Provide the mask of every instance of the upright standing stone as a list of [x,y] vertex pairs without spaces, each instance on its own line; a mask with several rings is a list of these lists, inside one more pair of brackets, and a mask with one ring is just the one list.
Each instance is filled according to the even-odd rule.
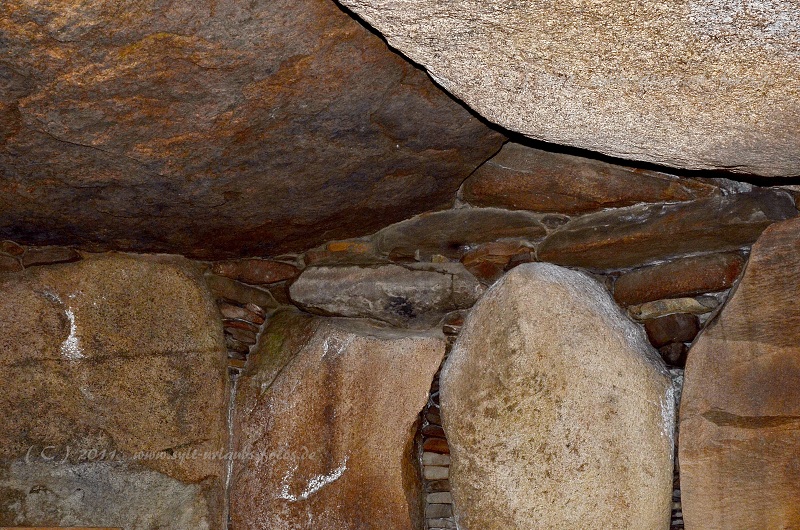
[[322,319],[283,313],[273,318],[254,356],[255,364],[240,381],[234,430],[240,454],[264,455],[236,462],[232,495],[233,527],[250,530],[286,530],[304,528],[319,530],[348,530],[382,528],[396,530],[416,529],[421,520],[419,475],[412,446],[418,417],[427,399],[432,379],[444,355],[445,341],[441,333],[407,332],[377,327],[360,320]]
[[0,433],[0,526],[116,526],[131,530],[217,530],[224,526],[225,463],[220,455],[227,450],[226,410],[228,401],[224,339],[217,307],[203,280],[202,269],[179,257],[140,257],[113,255],[87,256],[80,262],[37,267],[15,274],[0,275],[0,369],[4,377],[0,403],[3,418]]
[[672,485],[674,408],[671,381],[662,363],[641,332],[614,304],[609,294],[589,276],[548,264],[526,264],[515,268],[486,293],[470,314],[441,375],[442,414],[451,452],[450,481],[460,530],[629,528],[655,530],[669,528]]
[[770,226],[754,246],[741,282],[719,316],[706,329],[689,352],[680,415],[680,458],[683,511],[687,530],[800,529],[800,330],[800,221],[792,220]]

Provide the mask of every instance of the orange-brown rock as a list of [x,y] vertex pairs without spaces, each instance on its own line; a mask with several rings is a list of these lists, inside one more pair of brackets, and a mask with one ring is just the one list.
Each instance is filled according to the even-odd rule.
[[621,304],[630,305],[667,298],[691,296],[709,292],[720,291],[731,287],[741,272],[745,261],[739,253],[725,253],[684,258],[666,263],[638,269],[622,275],[616,281],[614,287],[614,297]]
[[640,205],[589,214],[571,221],[545,239],[539,248],[537,255],[540,260],[564,265],[585,267],[593,269],[612,269],[632,267],[667,258],[702,252],[730,251],[752,244],[770,223],[794,217],[798,213],[790,196],[784,191],[756,188],[752,192],[721,196],[717,195],[685,203]]
[[505,239],[526,240],[530,241],[541,239],[546,232],[541,222],[541,217],[529,212],[511,211],[494,208],[460,208],[420,215],[385,228],[372,237],[379,250],[396,258],[402,257],[427,259],[436,254],[458,259],[473,245]]
[[225,300],[241,304],[252,304],[260,308],[274,308],[278,307],[279,303],[268,290],[245,284],[224,276],[216,275],[207,271],[205,277],[208,287],[219,300]]
[[462,189],[463,199],[472,205],[568,214],[576,214],[646,202],[663,202],[686,201],[709,195],[717,189],[712,185],[659,172],[634,168],[567,154],[544,151],[514,143],[506,143],[498,154],[484,164],[465,181]]
[[249,284],[269,284],[294,278],[299,274],[299,270],[293,265],[277,261],[262,259],[243,259],[239,260],[234,260],[217,262],[212,265],[212,272],[224,276]]
[[228,400],[223,332],[216,305],[205,285],[200,268],[183,259],[169,257],[150,258],[113,255],[87,255],[82,261],[28,269],[20,273],[0,275],[0,367],[4,376],[0,405],[4,420],[0,440],[0,526],[117,526],[132,530],[202,528],[222,528],[225,472],[225,462],[218,458],[190,457],[227,449],[225,413]]
[[174,252],[215,259],[307,249],[326,240],[362,235],[419,212],[448,206],[462,180],[499,149],[503,137],[488,128],[417,69],[330,0],[167,2],[133,0],[123,5],[110,1],[58,3],[10,0],[0,3],[0,30],[3,52],[0,67],[0,168],[0,236],[28,244],[70,244],[92,249],[134,249]]
[[680,343],[691,342],[699,332],[699,321],[696,315],[680,313],[668,315],[643,322],[648,338],[653,346],[659,348],[671,343]]
[[374,243],[365,239],[353,240],[333,241],[314,249],[308,251],[303,255],[304,261],[306,266],[332,265],[348,264],[372,264],[384,261],[376,253]]
[[0,255],[0,273],[9,272],[17,272],[22,270],[23,268],[20,262],[17,258],[10,256],[4,255]]
[[531,252],[530,246],[514,241],[502,241],[483,244],[469,251],[460,259],[467,269],[482,282],[491,283],[501,276],[513,257],[525,255]]
[[0,242],[0,252],[13,256],[21,256],[25,251],[24,247],[12,241],[7,240]]
[[253,304],[249,304],[245,307],[241,307],[237,305],[233,305],[228,303],[220,303],[219,308],[222,316],[228,319],[237,319],[259,325],[263,324],[266,315],[261,308]]
[[300,528],[327,530],[379,528],[406,530],[422,527],[417,498],[421,488],[413,448],[419,413],[427,401],[431,380],[445,353],[445,340],[440,334],[400,332],[354,320],[322,319],[283,313],[273,318],[253,355],[254,363],[240,380],[234,431],[239,451],[264,456],[235,463],[231,511],[234,527],[252,530],[286,530]]
[[720,314],[710,323],[689,352],[680,415],[680,455],[682,506],[687,529],[720,530],[780,529],[800,528],[800,450],[800,318],[800,219],[773,225],[767,229],[754,246],[742,280]]

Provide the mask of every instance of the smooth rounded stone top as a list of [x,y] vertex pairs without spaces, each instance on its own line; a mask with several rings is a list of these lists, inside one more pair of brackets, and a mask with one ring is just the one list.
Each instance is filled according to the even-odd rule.
[[674,398],[669,374],[640,329],[622,314],[605,289],[587,275],[548,264],[521,264],[496,283],[473,308],[441,374],[441,410],[451,452],[450,478],[459,528],[466,530],[635,528],[669,529],[673,465]]
[[391,45],[426,68],[438,83],[492,122],[535,139],[594,150],[611,155],[689,169],[721,169],[767,176],[790,176],[800,174],[800,7],[790,0],[729,2],[722,0],[646,0],[638,2],[552,2],[543,0],[507,1],[461,0],[442,2],[431,0],[341,0],[385,36]]
[[719,314],[708,325],[689,351],[680,414],[680,451],[682,506],[687,528],[715,530],[785,529],[800,528],[800,449],[800,306],[797,301],[800,296],[800,219],[775,224],[768,228],[754,245],[743,276]]

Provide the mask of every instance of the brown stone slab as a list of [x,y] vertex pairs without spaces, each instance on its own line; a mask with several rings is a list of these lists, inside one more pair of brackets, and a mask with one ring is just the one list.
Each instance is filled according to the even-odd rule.
[[539,260],[563,265],[584,267],[594,269],[623,269],[688,254],[730,251],[752,244],[770,223],[794,217],[798,213],[790,196],[786,192],[768,189],[756,189],[752,192],[723,196],[715,196],[686,203],[670,204],[640,205],[590,214],[573,220],[545,239],[537,251]]
[[708,530],[736,530],[800,528],[800,363],[800,232],[800,219],[771,225],[754,245],[743,278],[719,315],[707,327],[689,351],[680,414],[680,459],[682,506],[686,528]]
[[307,249],[332,239],[361,236],[417,213],[449,206],[463,179],[500,148],[504,137],[487,126],[432,82],[425,72],[406,60],[332,1],[295,0],[254,3],[226,0],[182,4],[133,1],[121,17],[113,4],[93,2],[91,8],[62,11],[49,4],[32,4],[26,0],[0,1],[0,32],[4,36],[0,114],[3,131],[0,153],[3,178],[0,182],[0,238],[31,244],[73,244],[94,250],[123,249],[189,254],[207,259],[270,255]]
[[510,211],[494,208],[461,208],[438,212],[426,213],[388,227],[375,234],[374,239],[379,250],[396,258],[413,258],[418,254],[425,259],[434,254],[440,254],[449,258],[460,258],[466,251],[468,246],[510,238],[526,240],[539,240],[547,233],[541,222],[541,216],[521,211]]
[[712,194],[717,187],[696,180],[676,177],[665,173],[634,168],[567,154],[544,151],[514,143],[506,143],[498,154],[484,164],[464,182],[461,197],[471,205],[570,214],[576,214],[646,202],[671,202],[691,200]]
[[683,297],[724,290],[731,287],[743,269],[745,259],[738,253],[726,253],[684,258],[666,263],[634,270],[619,277],[614,284],[614,297],[621,304],[630,305],[667,298]]

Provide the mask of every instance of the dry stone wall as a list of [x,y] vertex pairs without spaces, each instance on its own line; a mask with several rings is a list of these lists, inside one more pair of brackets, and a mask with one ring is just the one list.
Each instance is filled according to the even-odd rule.
[[[472,307],[494,289],[547,261],[570,268],[568,285],[590,282],[594,292],[607,292],[608,305],[578,318],[571,312],[525,310],[517,320],[587,321],[608,309],[650,343],[666,367],[676,407],[680,404],[685,365],[708,323],[716,322],[751,257],[749,248],[767,226],[797,216],[793,190],[739,184],[721,179],[689,178],[629,168],[511,144],[464,183],[453,208],[417,215],[361,238],[331,241],[298,254],[195,263],[175,257],[90,254],[67,247],[29,247],[10,241],[0,242],[0,283],[5,291],[5,351],[17,352],[6,360],[18,380],[2,408],[13,411],[36,410],[54,389],[73,397],[37,421],[32,414],[10,414],[6,430],[28,433],[10,443],[1,484],[1,524],[120,523],[152,500],[150,491],[170,492],[136,527],[257,529],[281,527],[320,528],[334,520],[339,528],[370,528],[383,517],[386,528],[463,529],[476,509],[458,472],[460,444],[463,471],[463,439],[447,431],[463,414],[443,412],[441,363],[460,336],[465,319],[495,321],[507,303],[481,317]],[[173,458],[135,464],[70,462],[70,469],[23,464],[23,448],[52,440],[78,440],[125,452],[144,444],[156,453],[207,444],[248,458],[176,463]],[[697,487],[682,488],[678,452],[674,469],[660,459],[659,525],[684,528],[682,503]],[[111,518],[99,516],[102,500],[75,504],[70,495],[78,488],[98,493],[109,488],[125,492],[120,510]],[[99,362],[114,365],[115,381],[128,384],[113,392],[87,360],[66,359],[79,347],[104,345]],[[212,354],[188,354],[192,335],[173,345],[200,314],[213,341]],[[139,348],[121,331],[135,325],[166,356],[145,364],[128,353]],[[100,311],[106,326],[90,337],[71,330],[70,309],[81,331],[81,311]],[[622,507],[611,502],[593,513],[612,527],[642,505]],[[92,305],[76,311],[69,293],[33,285],[84,285]],[[619,368],[633,386],[644,382],[613,355],[592,351],[603,369]],[[38,319],[19,309],[29,304],[51,306],[62,317]],[[86,391],[104,403],[91,418],[70,405],[89,400]],[[328,360],[325,347],[343,346],[327,378],[319,379]],[[175,270],[189,283],[159,296]],[[535,511],[532,504],[517,508],[540,522],[556,514]],[[398,396],[413,389],[401,412],[398,401],[375,401],[378,395]],[[530,440],[562,425],[556,420],[530,430]],[[477,524],[483,529],[502,523],[515,510]],[[675,449],[692,456],[699,450],[675,437]],[[136,445],[120,433],[149,428]],[[496,348],[482,348],[488,364],[500,362]],[[506,448],[516,434],[497,437],[497,451]],[[602,485],[613,490],[621,471],[610,474]],[[344,458],[361,471],[338,471]],[[70,276],[102,265],[104,273]],[[50,349],[55,354],[38,364],[33,362]],[[167,432],[177,427],[185,434],[173,439]],[[300,447],[312,457],[297,461]],[[59,338],[52,344],[42,338],[50,333]],[[484,323],[488,333],[503,326]],[[580,186],[584,179],[605,185]],[[397,419],[389,437],[388,418]],[[524,281],[511,290],[525,293]],[[491,515],[498,504],[479,512]],[[202,442],[192,429],[206,432]]]

